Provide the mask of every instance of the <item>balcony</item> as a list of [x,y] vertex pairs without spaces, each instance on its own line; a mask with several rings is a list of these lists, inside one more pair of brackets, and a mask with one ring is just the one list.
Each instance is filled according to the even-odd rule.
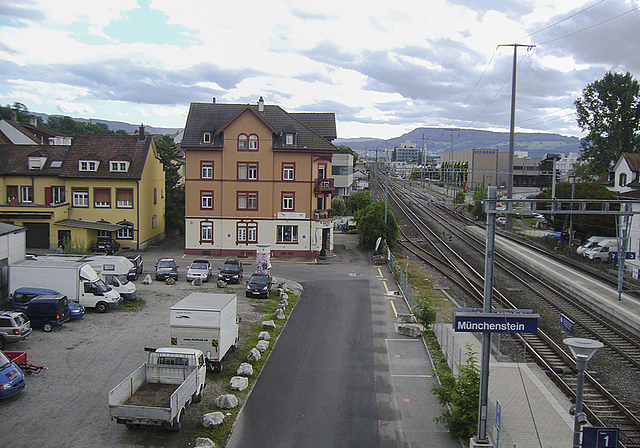
[[314,193],[328,192],[332,192],[334,189],[334,179],[332,178],[327,178],[323,179],[316,179],[314,191],[316,192]]
[[315,210],[314,213],[314,219],[317,220],[329,220],[333,219],[334,215],[334,213],[332,209],[328,209],[324,210]]

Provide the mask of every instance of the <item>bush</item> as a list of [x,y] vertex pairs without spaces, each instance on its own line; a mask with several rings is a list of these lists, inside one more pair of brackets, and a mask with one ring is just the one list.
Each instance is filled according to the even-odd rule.
[[468,440],[475,434],[477,429],[480,385],[480,373],[475,354],[472,350],[471,345],[467,343],[466,348],[467,362],[460,367],[460,372],[457,378],[449,371],[440,376],[440,384],[433,384],[430,391],[436,396],[439,403],[444,407],[440,417],[435,417],[434,421],[444,424],[451,434]]
[[346,212],[346,205],[344,199],[341,197],[334,197],[331,201],[331,208],[332,208],[334,212],[334,216],[344,216]]
[[421,324],[427,329],[435,322],[437,313],[435,309],[432,306],[428,299],[422,299],[417,301],[414,311],[417,321]]

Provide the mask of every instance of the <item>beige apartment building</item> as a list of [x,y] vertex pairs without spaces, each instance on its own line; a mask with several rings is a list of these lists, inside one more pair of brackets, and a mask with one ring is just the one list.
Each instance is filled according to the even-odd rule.
[[270,245],[273,256],[317,256],[323,247],[329,256],[333,250],[333,237],[331,201],[334,184],[331,165],[332,157],[339,150],[331,142],[336,136],[335,114],[331,113],[289,113],[276,105],[265,105],[262,99],[256,104],[191,103],[182,141],[186,164],[185,252],[195,254],[249,256],[255,254],[258,245]]
[[[457,162],[467,164],[465,169],[468,173],[466,179],[467,189],[472,190],[479,186],[487,187],[491,186],[506,187],[508,182],[509,166],[509,153],[505,151],[501,152],[495,149],[468,149],[441,153],[441,164],[447,163],[451,165]],[[541,158],[529,158],[525,152],[515,151],[513,162],[513,186],[518,187],[525,187],[536,186],[536,179],[539,174],[539,166]]]

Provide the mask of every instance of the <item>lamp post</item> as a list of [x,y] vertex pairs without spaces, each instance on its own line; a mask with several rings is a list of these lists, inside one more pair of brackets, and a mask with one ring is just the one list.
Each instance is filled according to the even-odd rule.
[[587,423],[586,414],[582,412],[584,381],[584,373],[587,367],[587,363],[593,356],[598,349],[603,347],[603,343],[593,340],[582,338],[568,338],[563,341],[570,349],[576,360],[578,373],[576,400],[574,415],[574,425],[573,448],[580,448],[581,444],[581,426]]

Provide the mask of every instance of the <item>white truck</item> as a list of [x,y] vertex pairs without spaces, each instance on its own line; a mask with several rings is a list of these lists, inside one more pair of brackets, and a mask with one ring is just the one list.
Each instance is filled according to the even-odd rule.
[[86,255],[51,254],[37,257],[39,259],[62,260],[74,262],[86,262],[91,266],[99,277],[103,280],[105,284],[111,287],[120,294],[121,298],[125,301],[135,300],[136,296],[136,287],[134,283],[129,281],[127,277],[129,272],[134,268],[134,264],[130,260],[123,256],[100,254]]
[[70,300],[77,302],[85,307],[95,308],[98,312],[105,312],[118,306],[122,301],[119,293],[109,286],[98,276],[93,268],[85,261],[60,260],[46,258],[42,259],[30,259],[17,261],[9,266],[9,286],[11,294],[19,287],[40,287],[58,291]]
[[237,310],[237,294],[203,293],[195,293],[191,294],[174,305],[170,309],[171,346],[194,348],[204,352],[207,364],[210,369],[219,372],[223,367],[223,359],[229,350],[234,350],[238,341],[239,333]]
[[147,349],[149,353],[148,360],[109,392],[109,414],[112,420],[131,428],[142,426],[159,426],[176,431],[180,430],[182,426],[186,407],[193,402],[199,402],[202,398],[203,391],[206,385],[206,365],[203,352],[197,349],[173,348]]

